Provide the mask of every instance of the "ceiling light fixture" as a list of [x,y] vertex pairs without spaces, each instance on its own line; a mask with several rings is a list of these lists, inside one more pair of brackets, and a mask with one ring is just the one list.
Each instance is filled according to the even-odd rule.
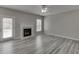
[[41,13],[42,11],[42,13],[46,13],[47,12],[47,8],[46,5],[42,5]]

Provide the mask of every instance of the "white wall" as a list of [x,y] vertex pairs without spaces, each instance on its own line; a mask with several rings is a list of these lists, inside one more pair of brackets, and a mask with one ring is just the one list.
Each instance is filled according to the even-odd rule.
[[[23,24],[30,25],[28,26],[33,25],[35,27],[33,28],[36,29],[35,24],[35,22],[37,18],[44,19],[42,18],[44,17],[35,15],[22,12],[9,9],[4,8],[0,8],[0,15],[9,16],[17,17],[15,19],[15,38],[20,38],[21,34],[21,32],[20,25]],[[34,33],[36,33],[35,30],[34,31]],[[1,27],[0,26],[0,28],[1,28]]]
[[45,17],[44,22],[44,30],[46,34],[53,35],[65,36],[66,37],[79,39],[79,10],[73,10],[75,11],[64,12],[59,14],[53,15],[52,15]]

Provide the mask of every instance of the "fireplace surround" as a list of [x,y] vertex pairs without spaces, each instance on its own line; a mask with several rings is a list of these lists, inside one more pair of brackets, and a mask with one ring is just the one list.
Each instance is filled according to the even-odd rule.
[[33,33],[34,31],[33,27],[35,26],[31,25],[28,25],[22,24],[21,27],[21,38],[24,39],[31,37],[35,34]]

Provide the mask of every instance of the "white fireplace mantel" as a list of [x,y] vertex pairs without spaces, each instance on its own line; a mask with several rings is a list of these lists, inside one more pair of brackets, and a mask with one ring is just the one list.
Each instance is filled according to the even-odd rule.
[[[21,24],[21,39],[25,39],[33,36],[34,34],[34,26],[32,25]],[[32,35],[30,36],[24,37],[23,34],[23,29],[26,28],[31,28],[33,30],[31,31]]]

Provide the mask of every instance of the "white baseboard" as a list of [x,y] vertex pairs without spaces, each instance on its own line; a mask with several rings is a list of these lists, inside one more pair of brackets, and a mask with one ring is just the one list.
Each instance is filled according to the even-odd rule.
[[79,39],[66,36],[62,35],[54,34],[46,34],[49,35],[60,37],[70,39],[74,40],[79,41]]

